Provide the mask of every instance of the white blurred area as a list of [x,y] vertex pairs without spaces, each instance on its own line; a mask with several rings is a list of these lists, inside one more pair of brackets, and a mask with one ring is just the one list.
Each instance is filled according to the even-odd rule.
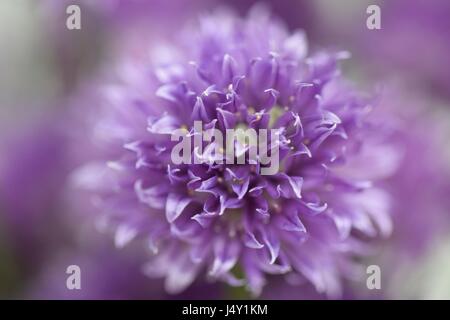
[[450,300],[450,236],[436,240],[434,244],[426,255],[420,259],[420,262],[406,263],[400,268],[390,282],[385,284],[388,288],[387,293],[387,297],[391,299],[422,299],[445,300]]
[[0,54],[0,124],[3,128],[13,122],[34,117],[45,108],[53,107],[50,102],[57,96],[60,89],[58,75],[55,67],[50,44],[43,27],[42,18],[38,9],[38,1],[22,0],[1,0],[0,5],[0,19],[2,26],[0,30],[0,40],[2,48]]

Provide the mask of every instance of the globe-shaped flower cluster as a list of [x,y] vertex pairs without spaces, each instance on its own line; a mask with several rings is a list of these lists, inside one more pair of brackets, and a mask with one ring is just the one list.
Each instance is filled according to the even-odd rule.
[[[244,20],[224,11],[200,19],[199,23],[184,33],[170,57],[164,56],[158,61],[146,62],[136,58],[121,73],[121,80],[107,87],[101,106],[95,111],[93,138],[102,155],[97,162],[91,162],[77,172],[78,180],[90,188],[97,213],[114,228],[116,244],[120,247],[132,240],[143,241],[150,250],[149,261],[144,267],[145,274],[166,277],[166,289],[170,292],[180,292],[198,278],[219,279],[236,286],[245,285],[255,296],[260,293],[269,275],[284,276],[293,283],[311,282],[318,291],[333,295],[339,295],[342,278],[353,277],[358,270],[357,257],[366,253],[371,239],[390,233],[389,200],[384,192],[374,186],[386,167],[386,152],[377,126],[369,121],[372,100],[359,95],[340,74],[337,61],[347,57],[347,52],[319,52],[309,57],[305,34],[300,31],[291,33],[264,11],[255,10]],[[174,164],[170,156],[175,143],[170,135],[178,128],[193,136],[194,121],[202,121],[205,128],[215,128],[225,133],[226,129],[247,128],[277,130],[279,137],[279,171],[272,175],[260,175],[260,163],[228,164],[209,161],[198,164]]]

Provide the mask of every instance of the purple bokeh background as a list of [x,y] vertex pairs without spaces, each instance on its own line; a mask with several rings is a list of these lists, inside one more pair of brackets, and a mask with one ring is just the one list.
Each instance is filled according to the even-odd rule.
[[[123,56],[137,60],[147,58],[155,48],[172,42],[187,23],[223,5],[243,16],[258,1],[193,1],[187,0],[159,1],[71,1],[82,8],[82,30],[70,31],[65,28],[65,9],[69,1],[46,0],[17,8],[12,0],[4,8],[34,18],[26,32],[36,28],[41,31],[41,49],[48,58],[52,81],[48,80],[48,73],[36,75],[53,87],[50,94],[37,95],[27,88],[27,73],[18,78],[18,86],[23,85],[22,96],[7,92],[0,93],[6,102],[1,106],[0,172],[0,297],[10,298],[65,299],[123,299],[236,298],[247,297],[245,291],[220,285],[199,282],[178,296],[171,296],[164,292],[162,281],[143,276],[140,269],[142,258],[137,252],[139,248],[115,249],[108,237],[98,231],[77,194],[68,185],[73,170],[97,150],[83,149],[80,133],[86,128],[76,126],[76,118],[84,112],[77,103],[93,82],[110,78]],[[305,29],[312,51],[324,48],[349,50],[353,58],[344,63],[344,71],[362,88],[381,92],[379,119],[386,119],[395,113],[397,121],[386,125],[393,126],[392,140],[402,153],[398,172],[382,183],[393,195],[392,205],[394,225],[393,235],[379,244],[367,259],[367,264],[380,264],[386,284],[403,272],[402,265],[420,266],[450,232],[450,152],[450,72],[447,67],[450,54],[450,3],[444,0],[426,1],[335,1],[282,0],[265,2],[271,13],[285,23],[290,30]],[[278,278],[270,279],[261,298],[276,299],[325,299],[309,285],[290,287]],[[363,279],[347,282],[342,299],[374,298],[402,298],[401,294],[387,285],[381,292],[368,292]],[[86,284],[79,293],[65,289],[66,267],[72,264],[81,265]],[[367,30],[365,8],[370,4],[379,4],[382,12],[382,30]],[[4,46],[0,63],[7,64],[14,59],[14,52],[8,41],[14,34],[12,29],[2,33]],[[32,51],[27,59],[31,66],[41,62]],[[11,82],[6,71],[0,81]],[[29,74],[38,72],[29,67]],[[26,110],[17,115],[15,110]]]

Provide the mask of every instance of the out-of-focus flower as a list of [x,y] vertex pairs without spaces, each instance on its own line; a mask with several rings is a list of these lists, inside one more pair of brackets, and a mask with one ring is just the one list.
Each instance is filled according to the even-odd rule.
[[[300,28],[304,29],[308,31],[308,37],[311,37],[311,33],[313,33],[318,22],[317,9],[318,9],[312,1],[304,0],[279,0],[277,1],[266,1],[265,3],[269,8],[271,13],[275,16],[280,17],[287,26],[292,30]],[[225,1],[217,0],[219,4],[230,6],[238,11],[240,14],[245,15],[248,11],[250,9],[262,1],[254,0],[223,0]]]
[[[188,17],[205,5],[205,1],[179,0],[166,1],[158,0],[117,0],[109,1],[73,0],[44,0],[39,5],[40,12],[45,25],[50,44],[54,52],[54,57],[60,72],[61,79],[66,93],[76,90],[86,77],[102,69],[106,61],[115,60],[115,54],[121,52],[121,48],[125,47],[130,51],[140,50],[144,54],[148,53],[141,48],[143,42],[148,46],[154,41],[170,37],[174,30],[178,30]],[[81,24],[81,30],[70,30],[65,26],[68,15],[65,10],[71,5],[76,5],[80,8]],[[139,38],[144,34],[146,38]]]
[[[433,119],[429,112],[430,108],[428,104],[426,109],[416,109],[400,121],[392,138],[393,142],[403,151],[399,168],[395,174],[385,181],[386,185],[393,197],[393,217],[396,230],[390,241],[397,246],[393,251],[399,258],[403,253],[407,256],[414,257],[422,254],[439,234],[448,230],[450,219],[450,203],[447,195],[450,180],[449,169],[444,157],[441,143],[446,143],[439,135],[444,124],[441,119]],[[410,109],[413,109],[414,102],[410,102]],[[405,103],[409,99],[404,99],[401,103]],[[386,103],[392,104],[392,100]]]
[[0,211],[2,266],[0,274],[6,273],[7,281],[2,281],[0,288],[0,294],[4,293],[6,298],[22,297],[23,289],[27,287],[26,281],[33,278],[43,265],[57,252],[68,245],[71,241],[68,230],[77,229],[72,227],[68,229],[64,195],[64,187],[71,168],[69,159],[66,158],[67,139],[58,125],[63,118],[46,113],[46,119],[34,120],[19,124],[15,123],[9,124],[10,130],[3,128],[3,134],[0,140],[0,149],[2,156],[0,162]]
[[[199,283],[190,290],[179,296],[171,297],[164,293],[161,282],[148,279],[139,271],[143,260],[132,250],[112,250],[98,233],[89,226],[89,217],[83,213],[84,205],[70,199],[75,193],[68,195],[72,190],[66,188],[67,178],[73,167],[85,154],[70,153],[68,147],[70,132],[64,132],[59,124],[68,119],[66,114],[59,113],[51,116],[47,114],[47,119],[27,125],[27,129],[15,130],[14,135],[8,134],[1,139],[0,147],[3,155],[0,165],[0,210],[2,257],[2,266],[0,276],[10,276],[8,285],[3,284],[0,288],[0,295],[7,294],[6,298],[63,299],[119,299],[206,298],[205,293],[212,299],[220,297],[221,292],[217,286]],[[78,265],[81,269],[82,290],[69,290],[66,286],[67,275],[66,270],[69,265]],[[70,139],[71,144],[78,141]]]
[[[138,249],[130,247],[122,250],[118,250],[107,243],[94,230],[90,230],[88,235],[77,247],[67,248],[46,261],[44,267],[35,275],[26,289],[25,297],[35,299],[216,299],[221,297],[221,292],[217,285],[201,283],[196,283],[181,295],[169,296],[163,289],[162,280],[150,279],[140,271],[143,261]],[[66,272],[67,268],[72,265],[79,267],[80,273],[80,289],[68,290],[66,281],[69,276]]]
[[[430,266],[430,252],[441,246],[450,226],[450,201],[447,194],[450,189],[450,170],[442,146],[446,146],[445,128],[447,124],[448,112],[438,112],[434,105],[440,102],[417,89],[414,93],[398,83],[388,82],[387,90],[383,92],[374,116],[383,120],[388,129],[390,142],[397,148],[398,164],[396,172],[380,182],[381,186],[391,194],[391,213],[393,224],[393,231],[390,237],[378,243],[373,254],[363,260],[365,265],[379,265],[382,273],[382,290],[368,290],[366,286],[367,275],[353,281],[347,281],[344,286],[344,298],[385,298],[397,299],[429,297],[433,293],[432,286],[426,284],[427,279],[435,277],[426,271],[436,267]],[[263,293],[264,298],[307,299],[321,299],[325,296],[311,294],[311,288],[306,283],[298,289],[278,281],[271,281]],[[424,261],[428,267],[424,269]],[[420,290],[424,286],[426,290]]]
[[[302,32],[288,33],[275,19],[269,19],[266,11],[256,7],[244,21],[224,12],[200,20],[200,27],[188,31],[175,60],[156,67],[140,62],[123,70],[122,82],[107,89],[103,109],[94,115],[94,135],[98,148],[104,150],[103,158],[81,167],[75,175],[75,183],[95,192],[93,200],[99,214],[115,231],[115,243],[121,247],[136,237],[144,240],[154,255],[144,268],[147,275],[166,277],[165,288],[174,294],[188,287],[205,269],[209,277],[226,281],[229,285],[245,285],[255,294],[259,294],[265,282],[265,274],[283,274],[293,283],[308,281],[320,292],[335,296],[341,293],[341,277],[353,277],[359,269],[352,259],[354,255],[364,254],[369,240],[380,235],[389,235],[391,231],[388,196],[380,189],[372,187],[372,182],[385,177],[395,169],[395,151],[384,143],[384,135],[366,120],[371,111],[370,100],[360,97],[340,75],[336,62],[346,54],[322,52],[309,57],[305,37]],[[169,157],[175,143],[170,141],[170,135],[175,129],[184,128],[187,135],[192,134],[194,120],[202,120],[206,128],[229,129],[239,127],[275,129],[279,132],[281,170],[271,177],[257,174],[259,164],[230,165],[207,163],[195,165],[174,165]],[[206,151],[200,157],[211,160]]]
[[[59,128],[55,126],[52,118],[31,125],[27,125],[27,129],[22,132],[16,128],[14,135],[6,133],[1,142],[2,161],[0,167],[0,198],[2,219],[7,227],[7,237],[25,268],[31,268],[32,261],[35,268],[53,248],[59,242],[54,239],[63,235],[62,230],[55,226],[61,226],[63,217],[60,211],[63,203],[63,187],[65,183],[65,178],[70,171],[65,154],[67,142]],[[48,250],[41,250],[44,246]]]
[[[448,139],[448,121],[449,113],[443,108],[441,112],[435,105],[440,104],[439,100],[429,95],[423,90],[413,90],[403,85],[392,85],[380,103],[380,117],[387,112],[396,115],[395,129],[392,133],[392,141],[401,152],[401,156],[398,171],[382,183],[392,196],[392,213],[394,228],[392,235],[383,245],[380,255],[372,257],[368,263],[375,263],[380,265],[384,273],[385,285],[383,289],[383,296],[390,298],[419,298],[423,297],[424,292],[399,292],[398,287],[406,288],[412,276],[419,283],[426,275],[420,273],[419,269],[427,257],[441,242],[450,229],[450,201],[447,194],[450,189],[450,170],[445,152]],[[403,282],[399,287],[399,282]]]
[[402,0],[386,1],[382,8],[382,30],[366,35],[369,37],[365,40],[370,52],[382,59],[380,63],[387,67],[401,68],[415,82],[420,86],[428,88],[432,92],[438,92],[450,97],[450,73],[441,65],[450,54],[450,22],[448,18],[450,14],[450,2],[443,0],[439,0],[431,2],[423,0],[406,1]]

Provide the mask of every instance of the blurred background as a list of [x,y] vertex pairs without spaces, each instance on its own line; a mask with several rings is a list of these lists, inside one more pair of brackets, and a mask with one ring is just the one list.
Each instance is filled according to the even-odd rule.
[[[2,45],[0,52],[0,298],[112,299],[237,298],[246,297],[243,292],[216,284],[197,283],[178,297],[165,294],[161,281],[148,279],[140,273],[141,258],[133,246],[117,250],[110,239],[97,233],[89,218],[81,217],[73,194],[65,187],[69,176],[84,155],[73,152],[71,118],[77,107],[74,101],[83,89],[89,86],[92,79],[112,71],[110,67],[124,54],[135,55],[150,54],[153,44],[169,42],[187,22],[216,8],[226,6],[243,16],[257,1],[248,0],[148,0],[72,0],[2,0],[0,4],[0,38]],[[395,232],[366,263],[382,265],[383,287],[379,292],[349,289],[346,298],[387,298],[450,299],[450,293],[450,86],[450,2],[445,0],[370,0],[265,0],[264,4],[292,30],[300,28],[306,31],[312,52],[325,47],[350,51],[353,58],[343,64],[343,71],[364,90],[388,85],[390,90],[380,105],[396,106],[394,111],[406,124],[402,139],[408,144],[401,168],[386,184],[398,200],[394,208]],[[66,267],[73,264],[79,265],[83,271],[83,290],[66,290]],[[81,30],[67,30],[66,25],[66,7],[75,3],[81,7]],[[381,7],[381,30],[369,30],[366,26],[366,9],[371,3]],[[300,292],[273,295],[263,292],[263,298],[325,298],[307,289]]]

